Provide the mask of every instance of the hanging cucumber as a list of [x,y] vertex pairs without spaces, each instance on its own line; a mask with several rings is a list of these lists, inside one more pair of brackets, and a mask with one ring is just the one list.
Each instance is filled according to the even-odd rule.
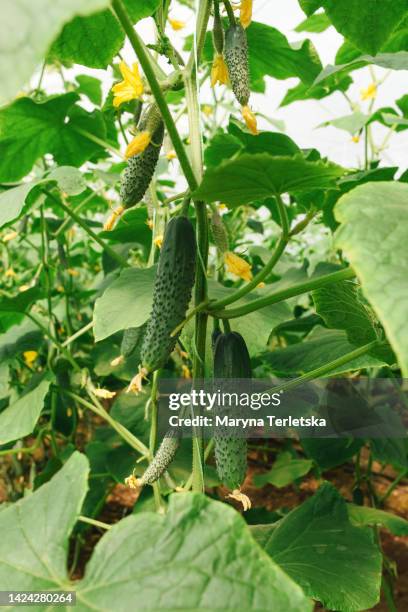
[[180,439],[176,432],[170,431],[163,439],[152,461],[144,473],[140,478],[136,478],[134,474],[126,479],[126,484],[132,488],[140,488],[148,484],[151,485],[159,479],[164,473],[174,458],[180,443]]
[[127,167],[122,175],[120,191],[120,195],[124,207],[128,208],[137,204],[141,201],[147,190],[154,174],[157,165],[164,136],[164,124],[157,107],[154,103],[147,110],[140,120],[138,127],[138,132],[150,132],[151,136],[150,142],[142,152],[129,158]]
[[171,219],[166,228],[157,269],[153,293],[153,305],[151,314],[147,324],[141,350],[141,364],[143,373],[152,372],[164,366],[175,346],[179,334],[171,336],[172,331],[183,322],[190,302],[195,278],[196,246],[194,227],[186,216],[179,216]]
[[248,105],[250,95],[249,72],[248,47],[246,31],[240,23],[230,24],[226,32],[224,53],[232,89],[237,100],[244,107]]
[[[232,437],[218,429],[214,436],[214,448],[217,472],[220,479],[232,492],[229,496],[241,502],[245,510],[249,509],[251,505],[249,498],[240,491],[240,487],[245,478],[247,467],[247,442],[245,438]],[[216,340],[214,352],[214,379],[223,381],[223,391],[231,391],[225,379],[248,379],[252,378],[250,358],[244,339],[238,332],[228,332],[230,333],[219,334]]]

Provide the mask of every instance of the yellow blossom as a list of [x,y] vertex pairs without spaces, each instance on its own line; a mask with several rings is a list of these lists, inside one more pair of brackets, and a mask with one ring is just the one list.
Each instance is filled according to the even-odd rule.
[[8,268],[5,273],[5,276],[8,277],[15,277],[16,275],[15,271],[12,268]]
[[250,106],[243,106],[242,109],[242,115],[247,127],[254,135],[258,135],[259,133],[257,127],[257,122],[255,114],[252,111],[249,107]]
[[110,399],[114,397],[117,394],[106,389],[100,388],[98,389],[94,389],[93,391],[94,395],[100,398],[105,399]]
[[146,223],[150,230],[153,230],[153,221],[152,219],[148,219],[146,222]]
[[191,372],[188,366],[184,364],[182,366],[182,374],[183,378],[188,379],[189,379],[193,376],[191,376]]
[[128,145],[125,154],[125,156],[127,159],[143,152],[149,144],[151,140],[151,133],[148,131],[140,131],[135,137]]
[[252,10],[253,0],[241,0],[240,11],[240,22],[243,27],[246,28],[250,25],[252,18]]
[[261,288],[260,289],[265,287],[265,285],[266,287],[265,282],[261,281],[263,282],[260,282],[257,286],[257,288]]
[[186,26],[186,23],[183,21],[175,19],[169,18],[168,19],[168,20],[171,26],[174,31],[178,31],[182,29]]
[[124,61],[121,61],[119,67],[124,80],[115,84],[112,89],[114,95],[113,106],[118,107],[123,103],[131,100],[140,98],[144,89],[142,79],[139,72],[139,68],[137,63],[134,63],[131,70]]
[[173,150],[171,150],[167,152],[166,156],[167,160],[171,161],[172,160],[177,158],[177,155],[175,151]]
[[203,113],[207,116],[211,116],[213,113],[213,107],[209,105],[205,104],[202,108]]
[[225,264],[229,272],[247,281],[251,281],[253,277],[251,270],[251,265],[242,258],[230,251],[225,253],[224,258]]
[[61,293],[65,292],[64,291],[64,287],[62,285],[58,285],[56,288],[57,291]]
[[79,276],[79,272],[76,270],[72,268],[68,268],[67,271],[70,276],[75,277]]
[[228,83],[229,79],[228,69],[224,59],[221,54],[217,54],[214,59],[211,71],[211,86],[214,87],[217,83],[225,85]]
[[158,235],[153,241],[156,247],[161,248],[163,243],[163,235]]
[[37,358],[39,356],[38,355],[37,351],[31,350],[23,352],[23,356],[25,364],[30,368],[32,368],[33,364]]
[[224,211],[228,210],[228,208],[226,204],[224,203],[219,203],[218,208],[219,211]]
[[118,208],[113,210],[110,216],[104,225],[104,230],[106,231],[110,231],[113,229],[117,219],[121,216],[125,209],[123,206],[119,206]]
[[30,285],[26,284],[24,284],[19,287],[19,292],[24,292],[30,289]]
[[14,239],[18,236],[18,233],[15,231],[11,231],[6,234],[5,234],[3,238],[3,242],[8,242]]
[[355,143],[359,143],[360,139],[360,137],[357,133],[357,135],[352,136],[351,140]]
[[375,83],[371,83],[366,89],[362,89],[360,90],[361,96],[362,101],[368,100],[375,99],[377,94],[377,86]]

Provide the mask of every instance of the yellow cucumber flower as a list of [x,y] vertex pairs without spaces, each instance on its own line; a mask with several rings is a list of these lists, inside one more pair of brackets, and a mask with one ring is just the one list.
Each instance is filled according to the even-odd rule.
[[359,143],[360,139],[360,137],[357,133],[357,135],[352,136],[351,140],[355,143]]
[[37,351],[31,350],[23,352],[23,358],[26,365],[30,368],[32,368],[33,364],[37,358],[39,356],[38,355]]
[[243,0],[241,1],[240,10],[240,22],[243,27],[243,28],[247,28],[250,24],[252,20],[253,0]]
[[171,26],[174,31],[178,31],[182,29],[186,26],[186,23],[183,21],[175,19],[169,18],[168,19],[168,20]]
[[111,231],[114,227],[118,218],[122,215],[125,209],[123,206],[119,206],[119,207],[113,210],[110,216],[104,225],[104,230],[107,231]]
[[16,231],[12,230],[4,235],[2,240],[6,243],[10,241],[15,239],[18,235],[18,234]]
[[151,133],[148,131],[142,131],[138,133],[128,145],[126,149],[125,154],[126,159],[132,157],[141,153],[145,150],[151,141]]
[[254,135],[258,135],[259,133],[257,126],[257,120],[255,115],[251,109],[247,106],[243,106],[242,109],[242,115],[247,127]]
[[127,102],[133,99],[139,99],[143,93],[144,89],[143,82],[139,70],[138,64],[134,62],[132,70],[124,61],[121,61],[119,67],[121,73],[123,77],[123,81],[115,84],[112,88],[114,96],[113,105],[115,108],[119,107],[122,103]]
[[246,281],[251,281],[253,277],[251,270],[252,266],[242,258],[230,251],[225,253],[224,257],[224,261],[228,271]]
[[93,390],[94,395],[99,398],[106,399],[110,399],[114,397],[115,397],[116,393],[102,388],[98,388]]
[[377,86],[375,83],[371,83],[366,89],[361,89],[360,94],[361,92],[361,100],[364,101],[368,100],[375,99],[377,95]]
[[171,161],[172,160],[177,158],[177,155],[175,151],[173,150],[171,150],[167,152],[166,155],[167,160]]
[[158,235],[153,241],[156,247],[160,249],[162,247],[163,241],[163,235]]
[[214,59],[211,71],[211,86],[214,87],[218,83],[222,85],[228,84],[229,78],[228,69],[224,59],[223,55],[217,54]]

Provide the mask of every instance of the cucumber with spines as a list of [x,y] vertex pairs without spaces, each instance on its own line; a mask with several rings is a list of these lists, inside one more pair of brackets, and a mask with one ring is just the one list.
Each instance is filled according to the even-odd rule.
[[195,278],[196,252],[196,245],[194,228],[188,218],[184,216],[179,216],[171,219],[166,228],[165,232],[155,279],[152,311],[147,324],[141,350],[141,365],[145,373],[152,372],[164,366],[175,346],[179,334],[170,336],[174,329],[182,323],[185,318],[190,301]]
[[240,23],[230,24],[226,32],[224,54],[229,74],[232,89],[237,100],[242,106],[247,106],[250,98],[250,89],[249,66],[247,36],[245,30]]
[[[223,381],[223,391],[231,391],[226,380],[231,379],[251,379],[252,375],[251,370],[250,357],[243,337],[238,332],[231,332],[217,335],[214,351],[214,379]],[[245,438],[228,436],[228,432],[217,429],[214,436],[214,448],[217,472],[222,483],[234,491],[238,490],[245,478],[247,467],[247,442]]]
[[136,485],[140,487],[149,484],[151,485],[159,479],[164,473],[173,460],[180,444],[180,437],[171,430],[163,439],[152,461],[142,476],[136,480]]
[[138,127],[138,131],[144,131],[148,129],[152,134],[151,141],[143,152],[129,158],[127,167],[124,171],[121,179],[120,194],[123,206],[127,208],[134,206],[140,202],[145,194],[153,177],[157,165],[164,136],[164,124],[156,105],[151,105],[140,120]]

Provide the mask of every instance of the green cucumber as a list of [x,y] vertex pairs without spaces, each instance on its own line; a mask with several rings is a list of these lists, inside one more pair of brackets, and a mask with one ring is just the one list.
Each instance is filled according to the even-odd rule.
[[[214,436],[214,446],[216,465],[218,475],[223,484],[234,491],[239,489],[245,478],[247,467],[247,443],[246,438],[230,437],[218,429]],[[214,354],[214,379],[224,380],[229,379],[250,379],[252,375],[251,370],[250,357],[244,339],[239,333],[231,332],[218,335],[215,345]],[[224,391],[231,391],[226,383]]]
[[185,318],[190,301],[195,278],[196,246],[194,227],[186,216],[179,216],[171,219],[166,228],[157,269],[153,293],[153,305],[151,314],[147,324],[141,350],[141,365],[145,373],[154,371],[164,366],[175,346],[179,334],[170,336],[174,329],[182,323]]
[[248,54],[248,47],[246,31],[238,22],[229,26],[226,32],[225,41],[225,49],[224,51],[225,59],[228,69],[232,89],[237,100],[242,106],[247,106],[249,101],[250,95],[249,63]]
[[214,210],[210,221],[210,225],[213,238],[215,244],[220,253],[223,254],[229,251],[229,239],[228,234],[222,219],[217,210]]
[[151,485],[159,479],[164,473],[174,458],[180,443],[180,437],[171,431],[163,438],[163,439],[152,461],[142,476],[138,479],[136,479],[136,486],[141,487],[147,484]]
[[139,344],[144,330],[144,325],[139,327],[134,327],[126,329],[123,336],[121,346],[121,355],[126,359],[132,355],[136,349]]
[[123,206],[127,208],[134,206],[140,202],[145,194],[153,177],[157,165],[164,136],[164,124],[156,106],[152,105],[142,117],[138,126],[138,131],[143,131],[150,128],[152,129],[152,136],[151,141],[143,152],[128,159],[128,165],[124,171],[121,179],[120,194]]

